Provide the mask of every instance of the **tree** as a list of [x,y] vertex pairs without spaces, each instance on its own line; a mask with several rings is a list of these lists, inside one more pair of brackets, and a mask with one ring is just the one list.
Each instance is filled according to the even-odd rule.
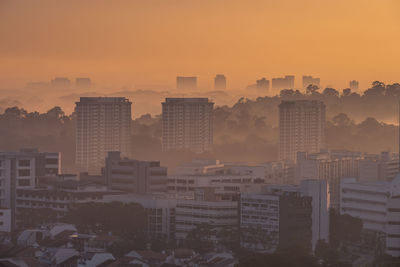
[[267,230],[263,229],[259,227],[247,227],[241,229],[241,239],[246,243],[250,245],[255,250],[257,250],[261,248],[263,251],[269,251],[275,247],[276,245],[277,237],[277,233],[275,232],[270,232]]
[[209,224],[205,223],[201,223],[201,224],[196,225],[196,227],[189,232],[186,238],[186,244],[193,249],[200,252],[207,252],[213,249],[214,243],[216,239],[217,234],[218,230],[213,226]]
[[362,221],[358,218],[353,217],[347,214],[342,215],[337,211],[331,208],[330,213],[330,243],[333,247],[337,247],[340,245],[347,245],[345,244],[360,242],[361,240],[361,235],[363,226]]
[[263,267],[267,266],[276,267],[315,267],[319,266],[315,257],[314,257],[305,249],[301,247],[294,247],[289,249],[283,250],[279,250],[271,254],[263,253],[253,253],[245,256],[239,259],[238,267],[245,267],[249,266],[256,267]]
[[364,92],[364,96],[369,97],[371,97],[384,96],[386,88],[384,83],[379,81],[375,81],[372,83],[372,87],[368,89]]
[[339,97],[339,91],[335,90],[337,89],[331,88],[325,88],[323,92],[324,97],[325,96],[334,97]]
[[31,209],[25,208],[27,209],[19,209],[19,210],[17,214],[17,223],[19,228],[24,229],[32,227],[36,227],[42,224],[49,223],[56,223],[58,220],[57,212],[49,208],[45,208]]
[[307,86],[306,90],[306,94],[310,95],[314,95],[314,94],[318,93],[319,87],[316,85],[311,84]]
[[351,93],[351,89],[349,88],[345,88],[347,89],[343,89],[342,94],[343,97],[346,97],[350,95]]
[[69,211],[66,218],[66,221],[75,225],[81,232],[88,233],[92,232],[98,234],[106,234],[110,232],[116,235],[123,236],[128,236],[134,239],[142,236],[147,231],[146,227],[147,217],[146,212],[142,206],[138,204],[124,204],[119,202],[105,203],[96,203],[92,202],[90,203],[78,204]]

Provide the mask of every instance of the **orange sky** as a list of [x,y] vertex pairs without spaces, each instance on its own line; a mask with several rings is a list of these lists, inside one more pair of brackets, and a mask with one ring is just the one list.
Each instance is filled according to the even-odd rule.
[[158,84],[174,85],[176,75],[198,75],[201,88],[211,87],[213,75],[224,72],[231,88],[243,88],[263,76],[269,78],[286,74],[295,74],[299,87],[301,74],[309,74],[321,77],[322,85],[332,85],[338,88],[346,87],[349,79],[358,79],[363,89],[371,81],[376,79],[388,82],[400,82],[400,2],[395,0],[220,0],[19,0],[0,0],[0,88],[11,86],[20,86],[30,81],[48,81],[54,76],[90,76],[96,83],[113,85]]

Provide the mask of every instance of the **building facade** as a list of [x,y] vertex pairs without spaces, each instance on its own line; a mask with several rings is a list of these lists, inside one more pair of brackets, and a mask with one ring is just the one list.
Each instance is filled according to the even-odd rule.
[[240,211],[240,226],[242,234],[241,245],[248,249],[261,251],[272,252],[279,248],[286,248],[300,246],[311,249],[312,243],[312,210],[311,197],[302,196],[296,192],[282,192],[273,194],[263,194],[245,193],[241,194],[239,209]]
[[329,220],[330,198],[330,193],[329,186],[326,180],[306,179],[308,180],[302,180],[299,185],[269,185],[265,187],[265,191],[270,193],[289,192],[296,192],[303,196],[311,197],[312,215],[312,246],[313,252],[316,247],[319,240],[323,240],[329,243]]
[[293,89],[294,87],[295,76],[289,75],[284,76],[286,77],[272,78],[272,89],[276,90],[289,89]]
[[160,166],[160,162],[150,161],[142,161],[125,158],[121,158],[120,152],[109,152],[107,156],[104,171],[105,180],[109,187],[116,190],[126,191],[132,193],[140,193],[144,194],[146,193],[167,192],[167,168]]
[[176,77],[176,88],[179,90],[193,90],[197,89],[197,77],[193,76],[194,77],[177,76],[179,77]]
[[300,152],[297,154],[296,165],[296,182],[298,183],[303,180],[310,179],[325,180],[329,184],[330,192],[330,202],[334,205],[339,205],[340,178],[357,177],[359,176],[359,170],[360,154],[344,151],[332,151],[324,150],[317,153],[308,153]]
[[17,152],[0,152],[0,207],[10,209],[12,222],[10,223],[13,227],[15,223],[16,197],[16,190],[34,188],[39,178],[53,176],[59,174],[61,166],[60,161],[60,153],[54,153],[40,152],[36,149],[22,149]]
[[76,128],[76,164],[80,172],[88,172],[94,174],[100,173],[105,161],[106,154],[110,151],[120,151],[125,156],[129,156],[131,149],[130,145],[131,133],[131,103],[128,99],[121,97],[81,97],[79,102],[76,102],[76,106],[75,110],[77,123]]
[[312,85],[320,87],[320,78],[318,78],[311,76],[303,76],[302,79],[302,83],[303,89],[305,89],[310,85]]
[[400,175],[397,175],[391,182],[385,181],[371,181],[357,182],[355,178],[344,179],[341,181],[340,198],[340,210],[341,214],[347,214],[357,218],[361,219],[364,229],[375,231],[384,235],[386,242],[385,252],[394,257],[400,257],[400,181]]
[[190,232],[195,229],[199,225],[206,225],[212,228],[220,229],[238,226],[238,202],[234,201],[222,201],[214,192],[214,188],[197,188],[193,199],[181,199],[177,200],[176,213],[176,231],[175,236],[176,240],[185,240]]
[[321,101],[309,100],[299,100],[295,101],[282,101],[279,107],[279,160],[295,161],[296,159],[297,152],[306,152],[315,153],[320,151],[324,147],[325,137],[325,105]]
[[214,89],[217,90],[225,90],[226,88],[226,77],[222,74],[217,74],[215,78],[214,79]]
[[213,107],[214,103],[209,101],[207,98],[166,98],[165,102],[162,103],[162,151],[181,150],[190,150],[197,153],[201,153],[212,149],[213,141]]
[[353,91],[357,91],[359,87],[359,82],[355,80],[351,80],[349,83],[349,88]]

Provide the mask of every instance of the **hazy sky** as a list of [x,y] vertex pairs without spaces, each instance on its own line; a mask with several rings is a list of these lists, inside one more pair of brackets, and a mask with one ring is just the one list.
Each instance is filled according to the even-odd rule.
[[241,89],[262,76],[269,78],[286,74],[297,74],[297,86],[300,81],[300,75],[309,74],[321,77],[323,85],[331,85],[344,88],[350,79],[359,79],[363,88],[373,79],[389,82],[400,81],[400,1],[395,0],[226,0],[5,0],[0,0],[0,86],[19,86],[31,81],[48,81],[54,76],[89,76],[99,84],[133,85],[138,84],[161,84],[174,85],[176,75],[197,75],[202,88],[210,87],[215,73],[224,73],[228,78],[229,84]]

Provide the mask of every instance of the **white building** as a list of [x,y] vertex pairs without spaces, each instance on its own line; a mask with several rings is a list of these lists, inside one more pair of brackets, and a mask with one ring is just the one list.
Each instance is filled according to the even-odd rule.
[[122,155],[129,157],[131,149],[130,145],[131,133],[131,107],[132,103],[127,99],[123,97],[81,97],[79,102],[76,102],[76,106],[75,110],[76,114],[76,164],[81,172],[88,172],[94,174],[100,173],[101,169],[104,165],[104,161],[108,151],[121,151]]
[[162,151],[179,150],[190,150],[197,153],[201,153],[212,149],[213,141],[213,107],[214,103],[210,102],[208,98],[166,98],[165,102],[162,103]]
[[323,102],[314,100],[299,100],[295,101],[282,101],[279,107],[279,159],[282,160],[295,161],[297,152],[302,152],[317,153],[324,147],[325,139],[325,105]]
[[254,176],[250,175],[229,174],[208,174],[204,175],[168,175],[168,193],[176,193],[185,194],[183,193],[193,194],[196,188],[201,187],[211,187],[215,189],[215,193],[220,196],[225,200],[232,199],[237,199],[239,194],[242,192],[261,192],[261,184],[256,182],[257,180]]
[[365,154],[361,160],[360,158],[359,165],[359,176],[357,177],[359,181],[373,181],[377,179],[383,181],[391,181],[396,175],[399,169],[399,163],[398,154],[386,151],[379,154]]
[[216,196],[213,188],[197,188],[196,190],[194,199],[181,199],[177,200],[176,213],[175,219],[176,223],[176,232],[175,236],[177,240],[184,240],[191,231],[197,227],[197,225],[205,224],[213,228],[220,229],[227,227],[238,227],[238,203],[235,201],[223,201]]
[[400,257],[400,197],[400,174],[390,182],[384,181],[374,181],[358,182],[354,179],[344,179],[341,181],[340,198],[340,210],[341,214],[347,214],[361,219],[363,223],[363,228],[383,233],[386,235],[386,253],[395,257]]

